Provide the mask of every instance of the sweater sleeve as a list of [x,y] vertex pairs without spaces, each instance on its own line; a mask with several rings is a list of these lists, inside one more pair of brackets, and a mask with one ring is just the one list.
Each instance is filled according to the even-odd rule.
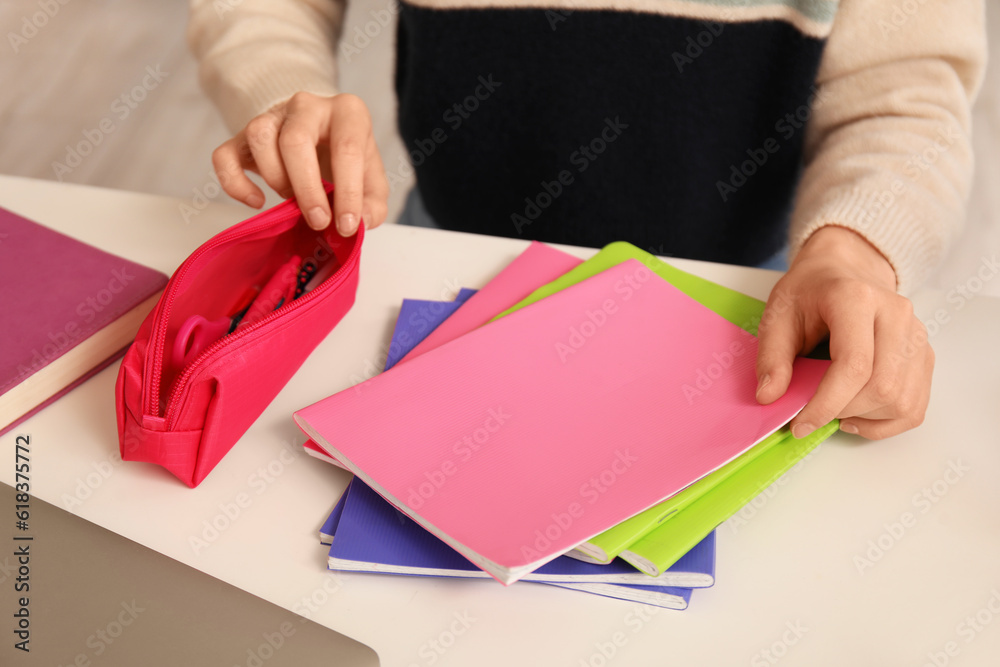
[[335,51],[345,9],[345,0],[190,0],[190,15],[187,33],[188,44],[199,62],[199,77],[201,85],[220,110],[229,129],[234,132],[243,128],[249,120],[300,91],[329,96],[336,93],[336,74]]
[[793,256],[815,230],[828,225],[844,226],[860,234],[885,256],[895,270],[899,292],[912,292],[941,261],[949,243],[961,229],[972,170],[970,107],[981,83],[987,57],[983,0],[912,0],[890,3],[879,0],[842,0],[819,69],[814,107],[806,129],[804,168],[792,216],[789,245]]

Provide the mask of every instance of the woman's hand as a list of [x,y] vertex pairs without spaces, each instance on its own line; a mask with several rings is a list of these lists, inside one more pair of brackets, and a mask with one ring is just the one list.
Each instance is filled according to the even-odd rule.
[[354,235],[362,218],[369,229],[384,222],[387,213],[388,183],[373,135],[370,114],[361,98],[345,93],[326,98],[301,92],[250,121],[245,128],[214,151],[212,160],[221,185],[230,196],[255,208],[262,207],[265,199],[263,191],[246,176],[244,169],[258,173],[270,187],[285,198],[296,197],[309,225],[316,230],[325,228],[331,223],[331,210],[320,178],[325,178],[335,184],[332,218],[342,236]]
[[832,363],[812,399],[792,422],[792,433],[799,439],[836,417],[841,420],[840,430],[873,439],[887,438],[922,424],[929,398],[934,359],[924,325],[914,316],[911,301],[897,294],[895,275],[887,260],[862,237],[845,228],[830,226],[816,231],[802,248],[787,273],[773,288],[759,328],[759,345],[757,361],[758,401],[765,405],[778,399],[788,388],[795,354],[808,352],[828,335]]

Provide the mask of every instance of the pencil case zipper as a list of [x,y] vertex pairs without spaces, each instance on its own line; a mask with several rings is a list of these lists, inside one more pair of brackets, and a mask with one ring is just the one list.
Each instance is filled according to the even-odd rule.
[[218,236],[195,251],[179,268],[166,288],[161,308],[156,317],[151,335],[154,342],[153,352],[147,359],[151,381],[143,386],[143,419],[165,424],[167,432],[174,429],[191,379],[202,368],[215,359],[220,353],[256,336],[272,323],[294,311],[308,306],[342,284],[351,274],[359,261],[361,242],[360,237],[352,248],[347,260],[325,281],[309,292],[271,312],[261,320],[248,327],[224,336],[204,350],[180,372],[169,391],[169,398],[163,414],[159,414],[161,383],[168,325],[174,300],[187,275],[193,270],[199,268],[203,260],[210,259],[213,251],[273,227],[277,235],[288,230],[299,223],[302,213],[297,209],[293,209],[280,217],[233,230],[231,234]]

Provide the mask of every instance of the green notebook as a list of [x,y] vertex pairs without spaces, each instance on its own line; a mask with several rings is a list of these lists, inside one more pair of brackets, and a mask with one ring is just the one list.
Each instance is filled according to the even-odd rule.
[[[773,481],[760,485],[760,481],[773,471],[775,479],[802,457],[784,466],[789,441],[794,441],[786,427],[773,434],[739,457],[670,498],[621,523],[579,546],[568,555],[590,562],[607,563],[644,537],[655,534],[661,543],[670,542],[689,544],[671,562],[660,567],[667,567]],[[605,247],[592,257],[557,279],[539,288],[523,300],[494,318],[499,318],[630,259],[636,259],[682,291],[732,323],[755,335],[765,304],[759,300],[676,268],[627,242],[615,242]],[[677,520],[692,503],[712,491],[722,494],[744,493],[751,487],[757,490],[724,516],[707,513],[704,508],[694,513],[705,518],[695,522],[690,516],[675,524]],[[812,443],[811,449],[837,429],[837,420],[796,444]],[[768,468],[762,463],[745,474],[740,471],[759,460],[767,462]],[[664,562],[659,549],[651,558],[658,563]],[[713,507],[729,507],[729,502],[713,502]],[[777,456],[763,456],[776,448],[782,450]]]
[[659,527],[698,498],[714,489],[723,481],[790,436],[789,428],[785,427],[769,436],[757,445],[719,469],[704,477],[668,499],[620,523],[578,547],[568,555],[591,563],[608,563],[634,543]]
[[497,319],[630,259],[636,259],[683,292],[732,323],[755,335],[765,304],[764,302],[676,268],[627,242],[615,242],[606,246],[593,256],[559,278],[537,289],[520,302],[493,318]]
[[620,557],[648,575],[657,576],[672,565],[719,525],[732,516],[774,482],[838,429],[838,422],[833,421],[800,440],[796,440],[785,428],[778,432],[785,435],[783,440],[724,480],[692,502],[669,521],[645,536],[620,553]]

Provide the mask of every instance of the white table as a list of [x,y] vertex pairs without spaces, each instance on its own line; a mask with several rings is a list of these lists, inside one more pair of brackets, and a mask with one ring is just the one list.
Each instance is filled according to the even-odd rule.
[[[154,465],[119,462],[113,402],[116,363],[18,428],[31,436],[34,494],[182,562],[371,645],[386,665],[811,665],[923,665],[935,653],[939,664],[982,666],[1000,661],[1000,442],[996,425],[1000,404],[1000,301],[985,296],[959,300],[945,292],[921,294],[914,300],[923,320],[938,314],[947,323],[931,327],[937,360],[931,408],[923,427],[877,444],[838,434],[740,516],[719,528],[717,586],[695,593],[688,611],[674,612],[544,586],[327,573],[316,531],[349,479],[346,473],[301,453],[302,437],[289,416],[294,410],[341,389],[382,362],[401,298],[450,299],[459,286],[480,287],[525,247],[527,242],[388,225],[367,236],[358,303],[201,487],[191,490]],[[105,249],[170,273],[189,252],[211,235],[248,215],[243,207],[212,203],[185,222],[180,202],[165,198],[0,176],[0,205]],[[763,299],[779,274],[760,270],[677,260],[676,265]],[[14,434],[2,437],[0,481],[13,483]],[[583,258],[593,250],[570,249]],[[227,528],[213,535],[211,523]]]

